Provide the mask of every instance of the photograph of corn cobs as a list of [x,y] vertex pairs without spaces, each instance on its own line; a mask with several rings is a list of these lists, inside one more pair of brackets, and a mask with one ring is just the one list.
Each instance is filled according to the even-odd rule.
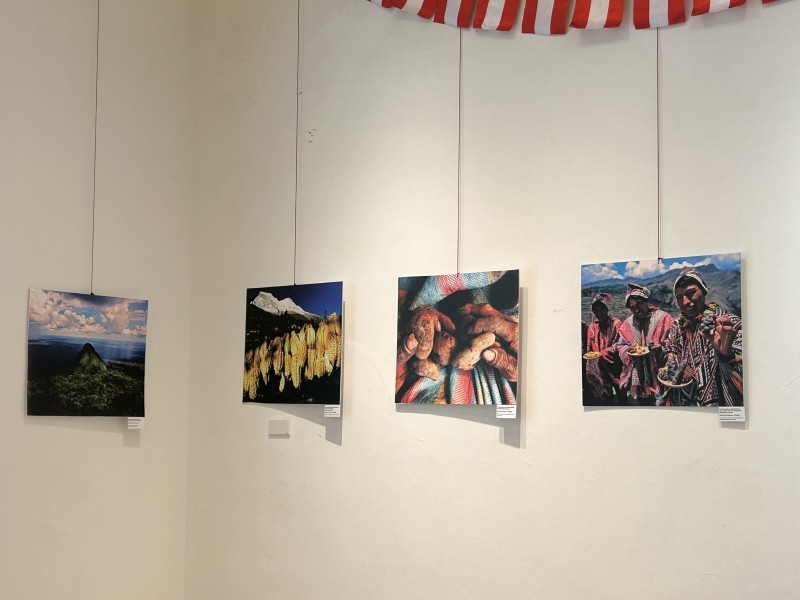
[[518,375],[519,325],[519,270],[399,278],[398,287],[398,323],[395,403],[420,404],[515,404]]
[[243,402],[279,403],[339,404],[342,357],[342,282],[247,289],[247,296],[243,391]]

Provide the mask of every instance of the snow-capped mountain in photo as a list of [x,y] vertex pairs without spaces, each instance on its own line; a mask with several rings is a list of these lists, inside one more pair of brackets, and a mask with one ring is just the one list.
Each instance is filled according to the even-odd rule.
[[313,321],[319,321],[321,317],[312,313],[307,312],[290,298],[286,298],[282,300],[277,300],[271,293],[262,291],[250,304],[266,312],[277,316],[290,315],[297,315]]

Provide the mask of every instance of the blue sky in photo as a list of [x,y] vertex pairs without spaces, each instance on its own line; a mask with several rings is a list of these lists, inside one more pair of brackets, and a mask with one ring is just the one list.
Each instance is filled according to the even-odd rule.
[[281,286],[249,289],[247,297],[249,303],[262,291],[269,292],[278,300],[289,298],[306,311],[321,316],[335,312],[341,316],[342,312],[342,282],[323,283]]
[[632,261],[583,265],[581,269],[581,285],[606,279],[621,279],[630,278],[647,279],[662,274],[674,269],[678,269],[689,266],[693,267],[712,264],[721,270],[741,270],[741,256],[739,253],[721,254],[664,258],[660,262],[654,259],[646,261]]

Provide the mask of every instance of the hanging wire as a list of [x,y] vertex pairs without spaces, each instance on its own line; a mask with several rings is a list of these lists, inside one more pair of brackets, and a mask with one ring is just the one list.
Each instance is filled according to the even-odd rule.
[[660,98],[660,29],[656,28],[656,94],[657,148],[657,256],[659,264],[662,260],[661,227],[662,193],[661,184],[661,121]]
[[463,86],[463,65],[462,42],[462,34],[463,30],[459,27],[459,54],[458,77],[458,141],[457,164],[457,265],[456,273],[461,274],[460,260],[461,258],[461,215],[462,193],[462,108]]
[[296,286],[297,260],[297,242],[298,222],[299,168],[300,104],[300,41],[301,11],[300,0],[297,0],[297,35],[296,58],[296,112],[295,135],[295,179],[294,202],[294,247],[293,270],[293,285]]
[[96,21],[96,54],[95,77],[95,94],[94,117],[93,183],[92,196],[92,218],[91,241],[90,291],[90,295],[94,295],[93,289],[94,273],[95,237],[96,196],[97,178],[97,146],[98,102],[99,62],[99,40],[100,18],[100,0],[97,0]]

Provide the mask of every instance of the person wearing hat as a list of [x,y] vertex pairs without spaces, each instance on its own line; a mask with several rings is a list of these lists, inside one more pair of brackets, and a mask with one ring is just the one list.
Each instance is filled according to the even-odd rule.
[[625,403],[625,396],[620,389],[620,375],[622,366],[615,349],[615,345],[619,338],[619,329],[622,322],[610,313],[611,294],[601,292],[594,296],[591,307],[595,318],[588,327],[586,338],[586,351],[600,355],[585,361],[585,369],[586,381],[590,388],[595,404],[608,405]]
[[665,359],[683,367],[683,382],[692,382],[690,386],[669,389],[666,395],[674,405],[689,406],[743,406],[742,321],[739,316],[724,310],[714,303],[707,302],[708,287],[700,272],[692,268],[685,268],[674,282],[674,293],[681,315],[673,324],[665,342]]
[[[669,314],[648,302],[651,292],[647,287],[634,283],[629,283],[626,290],[626,305],[632,313],[622,324],[620,328],[621,339],[617,346],[622,364],[621,387],[629,392],[631,402],[635,405],[656,405],[659,397],[661,387],[656,375],[662,356],[662,346],[673,324],[674,320]],[[635,347],[646,348],[641,352],[635,352]]]

